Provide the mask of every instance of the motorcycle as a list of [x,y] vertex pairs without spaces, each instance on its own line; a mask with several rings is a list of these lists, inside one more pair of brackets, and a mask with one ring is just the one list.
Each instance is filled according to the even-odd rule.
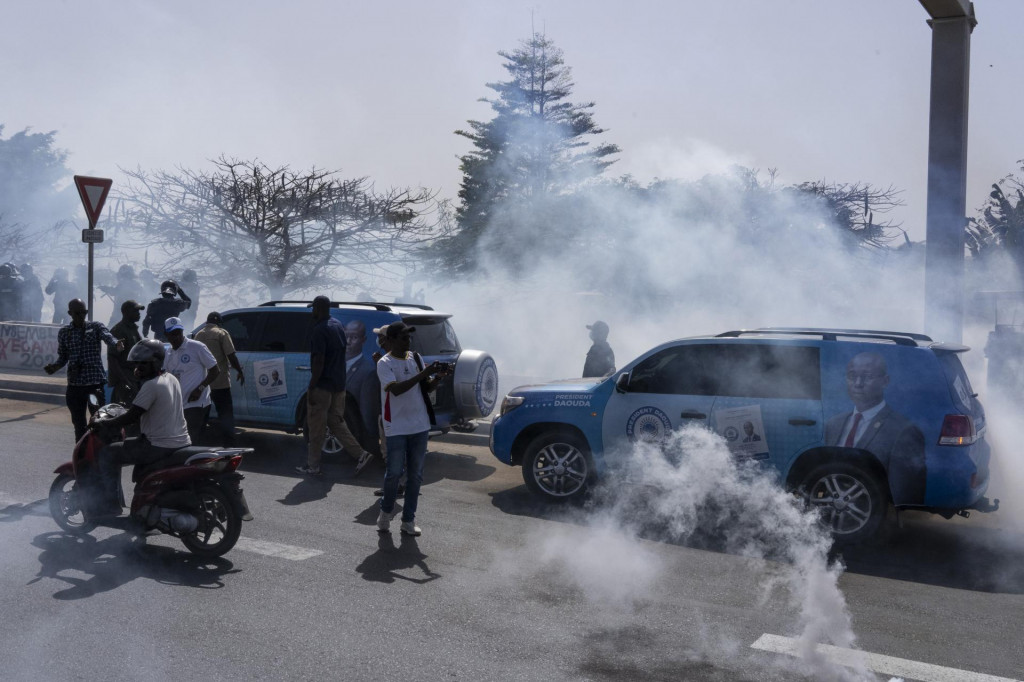
[[[175,451],[155,462],[134,465],[132,480],[135,484],[129,515],[116,517],[102,516],[92,511],[101,497],[96,491],[102,490],[98,454],[102,447],[125,438],[123,429],[103,426],[102,421],[120,416],[128,410],[120,404],[112,403],[98,408],[91,420],[92,427],[75,446],[71,461],[61,465],[53,472],[58,475],[50,487],[49,502],[51,516],[65,532],[85,535],[99,525],[137,532],[143,535],[162,533],[179,538],[191,553],[204,557],[219,557],[234,547],[240,535],[242,521],[253,519],[239,483],[245,478],[236,471],[244,454],[253,452],[253,448],[236,448],[224,449],[190,446]],[[118,492],[123,507],[124,495],[118,475]]]

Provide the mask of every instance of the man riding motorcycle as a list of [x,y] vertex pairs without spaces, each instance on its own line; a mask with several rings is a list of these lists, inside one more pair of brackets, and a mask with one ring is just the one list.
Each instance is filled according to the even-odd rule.
[[140,383],[138,392],[127,412],[116,418],[95,422],[89,427],[95,430],[102,427],[120,427],[139,422],[141,435],[108,445],[99,454],[104,501],[99,512],[104,515],[117,515],[121,513],[121,503],[118,487],[121,467],[126,464],[145,464],[157,461],[176,450],[191,445],[184,416],[180,385],[174,376],[162,370],[165,354],[163,342],[153,339],[143,339],[134,345],[126,357]]

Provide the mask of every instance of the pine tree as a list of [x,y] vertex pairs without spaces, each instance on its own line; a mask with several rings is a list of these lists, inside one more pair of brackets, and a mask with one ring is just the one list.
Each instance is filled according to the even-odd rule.
[[[463,175],[456,214],[458,233],[436,245],[434,252],[449,274],[467,274],[479,268],[476,249],[483,242],[511,257],[511,263],[530,256],[532,249],[555,248],[572,238],[573,225],[555,225],[546,220],[562,198],[568,197],[615,162],[609,157],[619,151],[617,145],[605,143],[591,145],[587,138],[605,133],[593,120],[594,102],[574,103],[568,101],[574,87],[570,68],[564,64],[562,51],[542,33],[535,33],[512,52],[499,51],[511,79],[486,85],[498,95],[487,100],[495,114],[489,122],[469,121],[469,129],[455,132],[471,141],[475,148],[459,159]],[[506,252],[502,245],[513,246],[513,252]]]

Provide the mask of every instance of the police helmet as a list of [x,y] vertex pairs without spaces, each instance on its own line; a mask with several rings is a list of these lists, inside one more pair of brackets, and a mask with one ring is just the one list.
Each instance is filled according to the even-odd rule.
[[160,288],[161,294],[169,294],[173,295],[177,293],[178,287],[177,283],[173,280],[166,280],[161,283]]
[[156,362],[163,363],[166,353],[164,343],[156,339],[143,339],[134,345],[129,352],[127,359],[128,362],[137,362],[141,363],[152,362]]
[[130,278],[135,277],[135,273],[133,267],[129,264],[123,264],[119,269],[117,273],[117,277]]

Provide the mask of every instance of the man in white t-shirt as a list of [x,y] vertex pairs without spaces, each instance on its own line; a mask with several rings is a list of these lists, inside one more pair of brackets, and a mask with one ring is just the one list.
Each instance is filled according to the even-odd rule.
[[421,484],[429,430],[433,422],[433,412],[427,395],[449,371],[447,363],[435,362],[425,368],[418,354],[410,352],[411,336],[415,329],[398,320],[388,325],[386,335],[391,349],[376,365],[381,387],[382,417],[387,447],[386,461],[387,469],[377,524],[379,532],[388,532],[393,517],[399,482],[404,467],[407,477],[402,516],[401,533],[418,537],[422,530],[414,523]]
[[170,316],[165,322],[165,335],[171,346],[165,357],[163,369],[176,377],[180,383],[182,395],[185,399],[184,412],[190,438],[193,443],[199,443],[205,417],[206,407],[210,405],[210,386],[219,375],[220,371],[215,357],[206,345],[193,339],[187,339],[184,335],[184,327],[179,318]]
[[141,385],[128,411],[118,417],[95,423],[89,428],[122,427],[139,422],[141,436],[108,445],[100,451],[100,468],[102,476],[103,501],[95,513],[102,515],[117,515],[122,511],[118,486],[121,465],[133,463],[144,464],[154,462],[176,450],[191,444],[183,411],[181,390],[177,378],[161,370],[166,355],[163,343],[154,339],[143,339],[133,346],[127,359]]

